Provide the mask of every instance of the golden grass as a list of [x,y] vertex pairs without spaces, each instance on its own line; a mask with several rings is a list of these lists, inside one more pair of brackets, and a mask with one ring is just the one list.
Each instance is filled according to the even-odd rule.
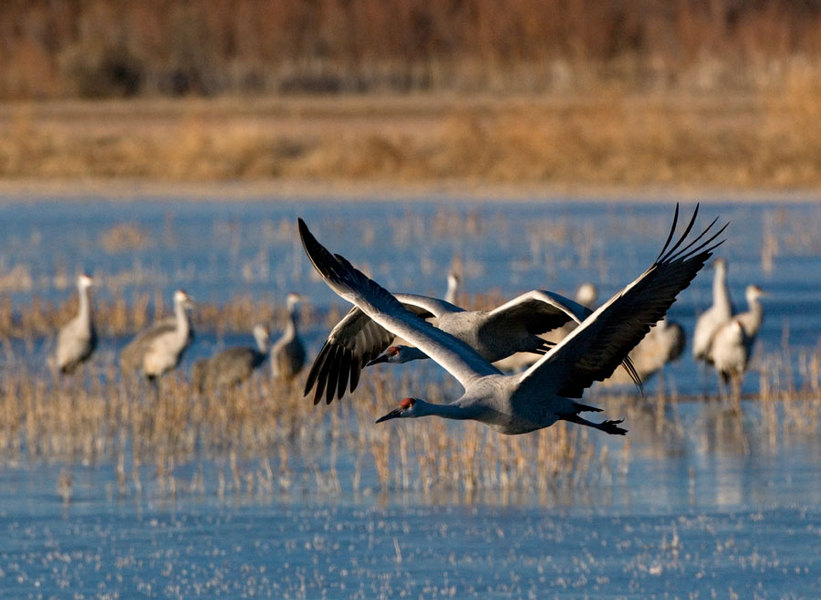
[[[821,184],[821,86],[812,74],[795,73],[782,91],[730,96],[629,95],[605,89],[589,96],[539,96],[506,100],[483,98],[458,100],[441,96],[291,100],[141,101],[101,104],[38,104],[0,109],[0,174],[3,178],[137,178],[176,181],[239,180],[305,180],[335,182],[404,182],[545,183],[555,185],[721,187],[731,189],[773,188],[778,189],[811,188]],[[139,243],[139,231],[133,239],[111,239],[110,244]]]
[[[158,395],[145,381],[120,380],[117,367],[98,357],[73,377],[57,379],[29,370],[24,360],[11,361],[0,394],[0,458],[5,465],[46,460],[68,465],[56,485],[66,502],[71,498],[70,464],[113,465],[117,482],[110,494],[120,496],[140,495],[150,483],[152,492],[171,497],[180,494],[231,496],[269,496],[303,489],[326,493],[368,494],[388,490],[404,490],[453,501],[469,501],[478,494],[495,494],[504,502],[521,493],[547,499],[570,490],[605,489],[628,470],[636,452],[661,458],[678,453],[694,442],[703,450],[737,454],[776,451],[786,440],[817,437],[821,414],[821,356],[816,352],[802,356],[798,364],[804,384],[798,389],[786,354],[765,355],[760,362],[761,393],[739,413],[717,399],[683,399],[661,386],[657,394],[642,400],[632,395],[605,396],[599,393],[589,400],[614,417],[624,417],[631,433],[620,439],[616,455],[609,451],[600,433],[564,423],[524,436],[503,436],[478,423],[456,423],[433,418],[412,422],[399,421],[377,426],[373,421],[410,390],[434,402],[444,402],[454,390],[428,379],[423,368],[397,377],[389,369],[368,371],[355,395],[329,406],[315,406],[301,394],[302,380],[288,386],[271,381],[267,368],[236,389],[203,394],[194,390],[183,373],[175,372],[162,379]],[[679,418],[679,401],[705,402],[697,422]],[[354,467],[339,465],[343,455]]]

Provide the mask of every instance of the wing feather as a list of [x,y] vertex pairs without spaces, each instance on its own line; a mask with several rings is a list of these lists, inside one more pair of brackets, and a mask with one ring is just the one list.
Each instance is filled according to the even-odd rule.
[[662,318],[675,300],[678,293],[686,288],[714,251],[723,241],[714,241],[726,230],[726,224],[715,232],[711,231],[717,220],[712,221],[699,235],[684,245],[686,239],[694,225],[698,211],[697,206],[689,223],[675,245],[667,249],[673,239],[678,218],[677,206],[670,235],[656,261],[646,271],[587,318],[576,329],[521,376],[522,385],[543,386],[563,382],[556,391],[560,396],[579,398],[585,388],[610,376],[617,366],[626,358],[628,353],[647,333],[652,325]]
[[396,298],[374,281],[370,279],[339,254],[332,255],[315,239],[303,221],[299,219],[299,231],[307,255],[328,285],[341,297],[358,307],[374,321],[388,331],[412,343],[449,372],[464,386],[475,378],[500,372],[465,343],[438,329],[406,308]]

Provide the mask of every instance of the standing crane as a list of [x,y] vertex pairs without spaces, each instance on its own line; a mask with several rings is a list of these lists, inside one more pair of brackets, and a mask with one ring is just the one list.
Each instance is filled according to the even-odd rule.
[[162,319],[136,336],[120,353],[121,368],[125,374],[140,372],[150,381],[154,382],[165,373],[177,367],[185,351],[193,340],[194,332],[190,321],[189,312],[194,305],[190,297],[184,290],[177,290],[174,294],[174,317]]
[[192,369],[192,381],[196,388],[201,392],[208,389],[233,387],[248,379],[252,373],[264,363],[269,353],[269,329],[263,325],[258,324],[253,327],[252,333],[256,343],[256,348],[243,346],[228,348],[209,358],[196,361]]
[[713,264],[715,271],[712,289],[713,304],[697,318],[693,336],[693,357],[698,361],[710,362],[710,344],[717,329],[732,317],[732,306],[726,280],[728,268],[726,260],[718,257]]
[[522,374],[505,375],[467,344],[409,311],[389,292],[354,267],[342,256],[332,254],[318,242],[301,218],[298,223],[303,246],[313,265],[333,291],[354,305],[383,328],[415,345],[458,380],[464,389],[462,396],[448,404],[437,404],[410,397],[402,400],[397,408],[378,419],[377,423],[396,418],[412,418],[432,415],[452,419],[481,421],[504,434],[521,434],[547,427],[560,420],[595,428],[609,434],[626,434],[620,420],[590,421],[580,416],[582,412],[601,412],[598,408],[577,402],[587,387],[611,374],[655,322],[662,318],[680,291],[687,287],[721,241],[714,242],[727,226],[708,236],[717,219],[692,240],[686,241],[698,215],[698,206],[680,239],[670,247],[678,220],[677,206],[668,238],[655,262],[641,275],[588,317],[566,338],[550,350],[536,363]]
[[89,290],[93,283],[93,278],[86,274],[80,274],[77,279],[79,306],[77,315],[59,330],[55,359],[55,363],[60,372],[67,374],[72,373],[91,356],[98,344],[98,338],[94,324]]
[[303,342],[299,334],[298,328],[299,318],[298,305],[304,299],[299,294],[291,292],[286,298],[287,311],[288,315],[286,325],[281,336],[275,343],[271,349],[271,368],[274,379],[290,382],[297,376],[304,366],[306,359],[306,354]]
[[737,407],[741,393],[741,380],[748,367],[753,345],[763,322],[764,313],[760,299],[765,293],[758,285],[748,285],[745,291],[745,295],[748,306],[748,311],[736,315],[718,327],[714,334],[711,342],[709,359],[725,384],[729,381],[732,386],[732,397]]

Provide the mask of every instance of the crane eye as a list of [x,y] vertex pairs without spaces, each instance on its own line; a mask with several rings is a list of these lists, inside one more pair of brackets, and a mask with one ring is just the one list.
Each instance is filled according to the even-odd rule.
[[416,401],[412,398],[406,398],[402,400],[401,400],[399,404],[401,409],[406,410],[413,406],[415,402]]

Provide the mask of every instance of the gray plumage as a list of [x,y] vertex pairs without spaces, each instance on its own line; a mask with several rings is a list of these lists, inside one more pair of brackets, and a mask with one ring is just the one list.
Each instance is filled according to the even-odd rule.
[[299,315],[298,306],[302,298],[297,293],[289,293],[286,299],[288,316],[285,327],[281,336],[275,343],[271,349],[270,355],[272,374],[275,379],[289,382],[299,374],[304,366],[306,359],[306,352],[298,330]]
[[174,295],[174,316],[162,319],[137,335],[120,353],[120,363],[123,374],[141,373],[150,380],[155,380],[165,373],[177,367],[185,351],[193,340],[194,333],[188,312],[192,306],[191,298],[182,290],[177,290]]
[[693,357],[698,361],[710,362],[710,344],[717,329],[732,317],[732,306],[726,280],[728,268],[727,262],[722,258],[718,258],[713,262],[715,271],[712,290],[712,296],[713,302],[710,308],[703,312],[697,319],[693,335]]
[[97,346],[98,338],[94,324],[92,306],[88,289],[94,284],[92,278],[85,273],[77,277],[77,284],[79,301],[78,314],[59,331],[57,342],[56,357],[56,365],[62,373],[69,374],[75,371],[78,366],[90,358]]
[[[591,312],[569,299],[545,290],[532,290],[492,310],[468,311],[439,299],[411,294],[398,294],[394,297],[409,311],[423,319],[435,319],[437,327],[470,346],[484,359],[491,362],[500,360],[516,352],[527,352],[543,355],[550,346],[539,334],[555,329],[570,321],[580,322]],[[362,366],[380,363],[400,363],[429,358],[421,349],[405,345],[390,346],[396,336],[355,306],[332,330],[312,366],[306,381],[305,394],[309,394],[316,383],[314,402],[318,403],[324,393],[327,404],[343,396],[349,381],[351,393],[357,387]]]
[[610,434],[625,434],[618,421],[591,422],[579,416],[581,412],[601,410],[575,401],[595,381],[608,377],[656,322],[662,318],[680,291],[687,287],[720,242],[714,243],[725,227],[707,238],[715,220],[698,236],[686,241],[696,219],[698,206],[680,239],[670,247],[678,220],[678,205],[671,230],[659,257],[644,273],[589,316],[565,339],[547,352],[536,364],[522,374],[505,375],[464,342],[434,326],[407,309],[390,293],[355,268],[343,256],[330,254],[315,238],[300,218],[299,229],[305,251],[324,280],[338,295],[356,306],[382,327],[419,348],[460,382],[464,390],[463,395],[450,404],[433,404],[417,398],[403,398],[398,408],[377,420],[429,416],[480,421],[505,434],[520,434],[550,426],[559,419],[595,428]]
[[259,324],[254,326],[253,331],[256,347],[232,347],[218,353],[210,358],[196,361],[192,370],[192,381],[199,391],[210,389],[236,386],[244,381],[258,368],[264,363],[268,356],[270,346],[268,329],[264,326]]

